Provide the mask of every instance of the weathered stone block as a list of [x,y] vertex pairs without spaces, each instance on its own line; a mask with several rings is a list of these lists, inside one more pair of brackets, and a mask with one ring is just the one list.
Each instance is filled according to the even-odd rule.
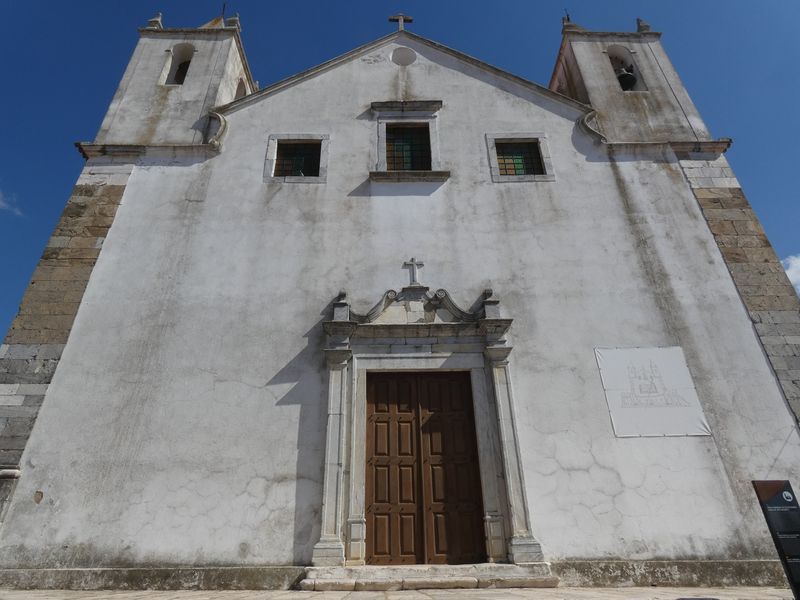
[[0,450],[12,451],[15,450],[23,451],[26,445],[29,435],[13,436],[6,437],[4,434],[0,436]]
[[63,352],[65,345],[63,344],[41,344],[37,354],[37,358],[42,360],[49,359],[59,359]]
[[737,231],[732,221],[720,220],[709,220],[708,222],[709,228],[713,234],[718,235],[736,235]]
[[476,577],[444,577],[440,578],[426,577],[421,578],[405,578],[403,581],[403,590],[409,590],[432,589],[473,589],[478,587],[478,581]]
[[764,346],[765,350],[769,356],[795,356],[797,355],[792,345],[784,344],[769,344],[765,343]]
[[95,192],[97,186],[91,185],[79,184],[73,187],[72,193],[72,197],[82,197],[93,196]]
[[25,398],[22,406],[40,407],[44,401],[45,395],[25,395]]
[[747,209],[705,209],[704,212],[708,220],[751,221],[754,217],[752,211]]
[[48,384],[18,384],[18,393],[24,395],[44,395],[46,392],[49,386]]
[[354,591],[355,585],[355,579],[318,579],[313,582],[314,586],[313,587],[314,591]]
[[68,248],[94,248],[95,242],[95,236],[87,236],[85,237],[77,237],[71,238],[69,244]]
[[0,448],[3,446],[2,438],[11,437],[28,436],[33,428],[33,425],[36,420],[35,418],[25,417],[20,418],[10,419],[5,419],[5,425],[0,433]]
[[9,345],[6,357],[9,359],[20,360],[27,360],[36,358],[40,350],[40,346],[37,344],[12,344],[14,345]]
[[739,235],[737,243],[738,247],[753,248],[769,248],[771,247],[769,242],[765,235]]
[[0,397],[0,405],[7,406],[22,406],[24,402],[25,396],[23,395],[6,395]]
[[760,311],[787,311],[800,306],[800,302],[796,297],[782,296],[742,296],[748,309]]
[[61,248],[67,246],[71,238],[64,236],[52,236],[48,242],[47,247],[52,248]]
[[723,257],[726,262],[744,263],[750,261],[749,258],[745,252],[745,249],[736,247],[730,248],[724,247],[720,249],[722,253]]
[[735,221],[734,224],[735,229],[738,234],[747,235],[763,235],[764,231],[759,222],[755,220],[745,220],[741,221]]
[[58,252],[58,258],[67,260],[76,258],[83,259],[95,258],[99,256],[99,249],[95,248],[67,248]]
[[109,184],[109,185],[100,186],[96,194],[98,198],[109,200],[120,200],[124,193],[126,186],[124,185],[113,185]]
[[702,198],[698,198],[698,202],[702,208],[723,208],[722,199],[718,197],[704,198],[700,197]]
[[743,248],[749,262],[772,262],[779,261],[774,251],[771,247],[765,248]]
[[721,198],[720,200],[723,208],[751,208],[748,202],[744,196],[732,194],[731,197]]
[[736,235],[717,235],[716,238],[717,245],[721,248],[734,248],[739,246],[739,241],[740,237]]
[[85,202],[80,201],[76,200],[71,200],[67,205],[62,213],[62,217],[68,218],[79,217],[85,214],[87,210],[89,205]]
[[21,305],[19,315],[46,315],[63,316],[70,315],[74,316],[77,312],[79,305],[77,302],[72,303],[66,302],[26,302]]
[[694,189],[693,192],[696,198],[700,199],[703,198],[724,198],[731,197],[734,190],[730,188],[704,188],[700,189]]
[[19,465],[21,460],[22,450],[8,450],[0,449],[0,465],[5,466],[15,466]]

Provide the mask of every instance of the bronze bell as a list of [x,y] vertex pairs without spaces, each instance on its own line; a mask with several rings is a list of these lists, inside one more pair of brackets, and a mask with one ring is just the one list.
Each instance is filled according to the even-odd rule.
[[618,81],[623,91],[629,91],[635,86],[637,79],[633,72],[632,66],[627,67],[621,67],[615,70]]

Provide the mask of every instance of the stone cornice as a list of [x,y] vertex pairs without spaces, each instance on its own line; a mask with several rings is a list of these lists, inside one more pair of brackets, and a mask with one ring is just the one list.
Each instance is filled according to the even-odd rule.
[[76,147],[85,159],[95,158],[105,156],[123,158],[133,158],[147,156],[180,155],[212,155],[218,153],[219,143],[215,141],[207,144],[175,144],[153,145],[123,144],[97,144],[90,142],[75,142]]
[[667,140],[663,141],[641,142],[614,142],[606,141],[604,142],[610,149],[625,150],[635,150],[645,148],[655,148],[668,146],[676,153],[694,152],[699,153],[722,154],[731,146],[732,142],[731,138],[722,138],[715,140],[705,140],[673,141]]
[[714,140],[661,140],[637,142],[631,141],[610,141],[597,126],[596,120],[597,110],[592,111],[578,118],[577,123],[579,128],[610,148],[622,150],[634,150],[651,147],[652,148],[668,146],[675,152],[690,152],[723,154],[732,144],[732,139],[725,137]]

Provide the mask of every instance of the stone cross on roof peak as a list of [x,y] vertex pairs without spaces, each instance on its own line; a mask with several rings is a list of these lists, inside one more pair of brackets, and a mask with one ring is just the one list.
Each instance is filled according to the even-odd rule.
[[399,13],[389,17],[389,22],[398,22],[398,31],[402,31],[406,28],[404,27],[405,23],[413,23],[413,17]]

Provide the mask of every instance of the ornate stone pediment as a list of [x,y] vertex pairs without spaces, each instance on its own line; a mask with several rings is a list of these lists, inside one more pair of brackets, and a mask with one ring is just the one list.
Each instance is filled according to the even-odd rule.
[[441,338],[480,337],[488,348],[501,348],[506,352],[511,350],[504,338],[513,320],[500,317],[499,303],[490,289],[485,290],[469,310],[461,308],[444,288],[432,293],[428,287],[416,283],[396,291],[391,289],[386,291],[377,303],[364,314],[351,309],[345,292],[341,292],[333,304],[333,319],[322,324],[328,336],[328,348],[326,352],[330,359],[338,362],[348,358],[351,343],[368,343],[369,338]]
[[[386,291],[380,300],[365,314],[360,314],[351,310],[350,319],[360,324],[420,324],[477,322],[485,313],[482,303],[475,312],[461,309],[446,290],[440,289],[431,294],[428,287],[418,285],[402,288],[400,292],[393,290]],[[484,290],[482,298],[489,298],[492,294],[492,290]]]

